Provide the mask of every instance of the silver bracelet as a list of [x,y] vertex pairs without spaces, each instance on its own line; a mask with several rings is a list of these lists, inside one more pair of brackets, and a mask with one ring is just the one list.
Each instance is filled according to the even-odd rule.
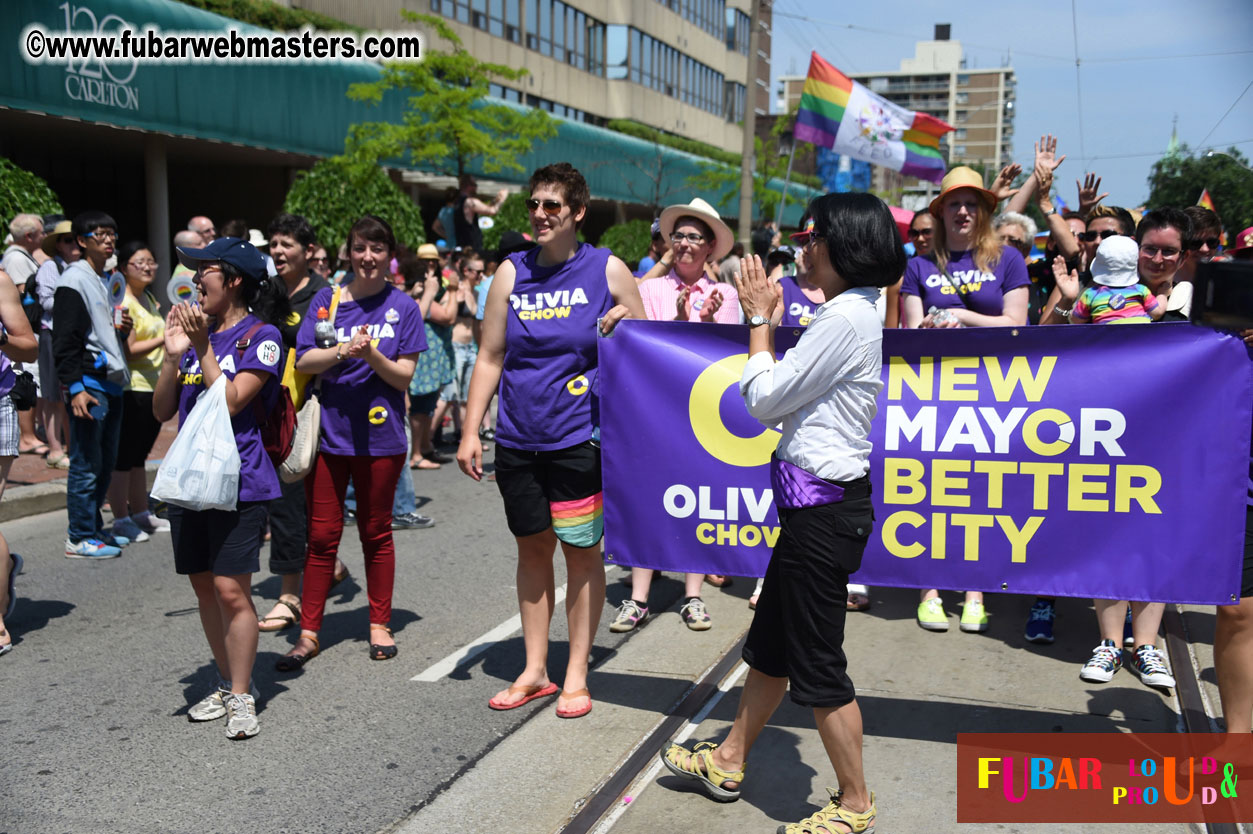
[[1054,311],[1055,312],[1063,317],[1068,318],[1070,317],[1073,311],[1073,308],[1061,308],[1055,306]]

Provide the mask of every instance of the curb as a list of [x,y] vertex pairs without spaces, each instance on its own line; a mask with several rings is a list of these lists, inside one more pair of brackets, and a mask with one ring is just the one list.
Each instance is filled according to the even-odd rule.
[[[66,478],[59,478],[55,480],[36,484],[8,487],[0,504],[0,523],[14,521],[35,515],[57,511],[66,511]],[[145,463],[148,487],[150,490],[161,461],[151,460]]]

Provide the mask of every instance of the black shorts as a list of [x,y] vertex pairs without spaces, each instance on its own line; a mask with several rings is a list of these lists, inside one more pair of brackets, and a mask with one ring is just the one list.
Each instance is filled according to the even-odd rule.
[[575,547],[594,547],[603,538],[603,515],[600,447],[596,442],[590,440],[564,449],[537,452],[513,449],[497,444],[495,458],[497,484],[503,499],[508,526],[513,535],[520,538],[541,533],[552,527],[560,540]]
[[1253,597],[1253,506],[1246,507],[1246,520],[1243,565],[1241,580],[1241,597]]
[[850,482],[844,502],[802,509],[779,509],[780,534],[772,554],[742,656],[747,665],[769,676],[789,678],[791,700],[802,707],[835,708],[853,701],[856,692],[847,673],[847,661],[843,648],[848,576],[859,568],[874,520],[868,477],[863,488],[857,486],[861,481]]
[[435,411],[439,400],[440,390],[424,394],[416,395],[410,394],[410,404],[409,415],[432,417]]
[[153,392],[136,392],[128,390],[123,393],[122,425],[116,462],[114,467],[115,471],[128,471],[134,468],[143,468],[161,429],[161,423],[157,421],[153,413]]
[[259,572],[259,553],[268,518],[268,502],[239,502],[235,511],[210,510],[194,511],[171,505],[168,510],[174,553],[176,572],[181,575],[209,572],[219,576],[231,576]]

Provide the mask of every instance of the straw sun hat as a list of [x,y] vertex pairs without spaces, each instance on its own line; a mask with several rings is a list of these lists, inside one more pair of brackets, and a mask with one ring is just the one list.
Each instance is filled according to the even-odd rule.
[[673,232],[677,221],[684,217],[694,217],[706,223],[714,233],[715,239],[712,254],[714,260],[721,260],[729,253],[734,243],[734,234],[712,206],[701,198],[695,198],[688,204],[671,205],[661,212],[659,223],[661,234],[668,239]]
[[994,194],[983,187],[983,178],[977,171],[965,166],[958,166],[949,171],[942,180],[940,194],[930,203],[929,212],[938,219],[941,215],[941,207],[947,195],[956,190],[964,188],[970,188],[976,192],[981,202],[989,213],[995,212],[998,201]]

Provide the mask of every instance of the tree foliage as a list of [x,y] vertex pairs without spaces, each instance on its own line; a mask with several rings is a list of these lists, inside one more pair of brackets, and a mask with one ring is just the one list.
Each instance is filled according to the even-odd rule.
[[1171,206],[1182,208],[1196,204],[1203,190],[1208,190],[1217,212],[1225,228],[1232,235],[1253,224],[1253,172],[1248,167],[1248,160],[1234,146],[1223,152],[1215,152],[1211,155],[1196,155],[1184,144],[1177,153],[1167,155],[1153,164],[1148,179],[1150,190],[1147,208]]
[[[767,187],[771,179],[783,179],[786,169],[786,157],[779,157],[774,146],[769,153],[764,152],[761,137],[754,137],[756,165],[753,180],[752,212],[754,220],[774,220],[782,192]],[[737,206],[741,183],[740,167],[717,164],[703,164],[698,174],[688,177],[686,182],[689,187],[704,194],[715,195],[708,200],[715,205],[729,204]]]
[[429,38],[423,42],[424,54],[421,62],[385,64],[379,81],[351,85],[349,95],[351,99],[378,103],[387,91],[404,91],[410,95],[400,124],[373,121],[351,127],[346,152],[355,158],[372,161],[403,159],[415,167],[431,168],[441,173],[461,175],[472,165],[487,173],[505,170],[523,171],[517,157],[529,152],[534,143],[555,137],[557,130],[552,118],[539,108],[519,109],[486,101],[491,81],[519,81],[528,71],[478,60],[466,50],[457,34],[439,17],[402,10],[401,14],[408,22],[421,23],[450,45],[448,52],[433,49]]
[[391,225],[400,244],[412,248],[425,241],[423,220],[417,206],[388,176],[380,166],[353,161],[341,156],[319,161],[310,171],[302,172],[287,194],[283,211],[304,216],[316,231],[318,239],[331,253],[347,239],[348,232],[354,222],[366,213],[380,216]]
[[651,223],[641,219],[635,219],[611,227],[605,231],[598,242],[598,246],[608,248],[619,258],[629,265],[635,266],[647,254],[651,241]]
[[0,221],[5,227],[17,214],[26,213],[42,215],[64,213],[56,195],[43,179],[32,173],[19,167],[6,158],[0,157]]
[[362,30],[331,17],[302,9],[290,8],[268,0],[177,0],[183,4],[218,14],[222,16],[271,30],[286,32],[308,27],[323,31]]
[[529,195],[519,193],[515,193],[508,196],[493,219],[493,227],[482,231],[483,243],[485,250],[490,251],[497,249],[502,235],[506,230],[512,230],[521,233],[530,233],[531,228],[525,201]]

